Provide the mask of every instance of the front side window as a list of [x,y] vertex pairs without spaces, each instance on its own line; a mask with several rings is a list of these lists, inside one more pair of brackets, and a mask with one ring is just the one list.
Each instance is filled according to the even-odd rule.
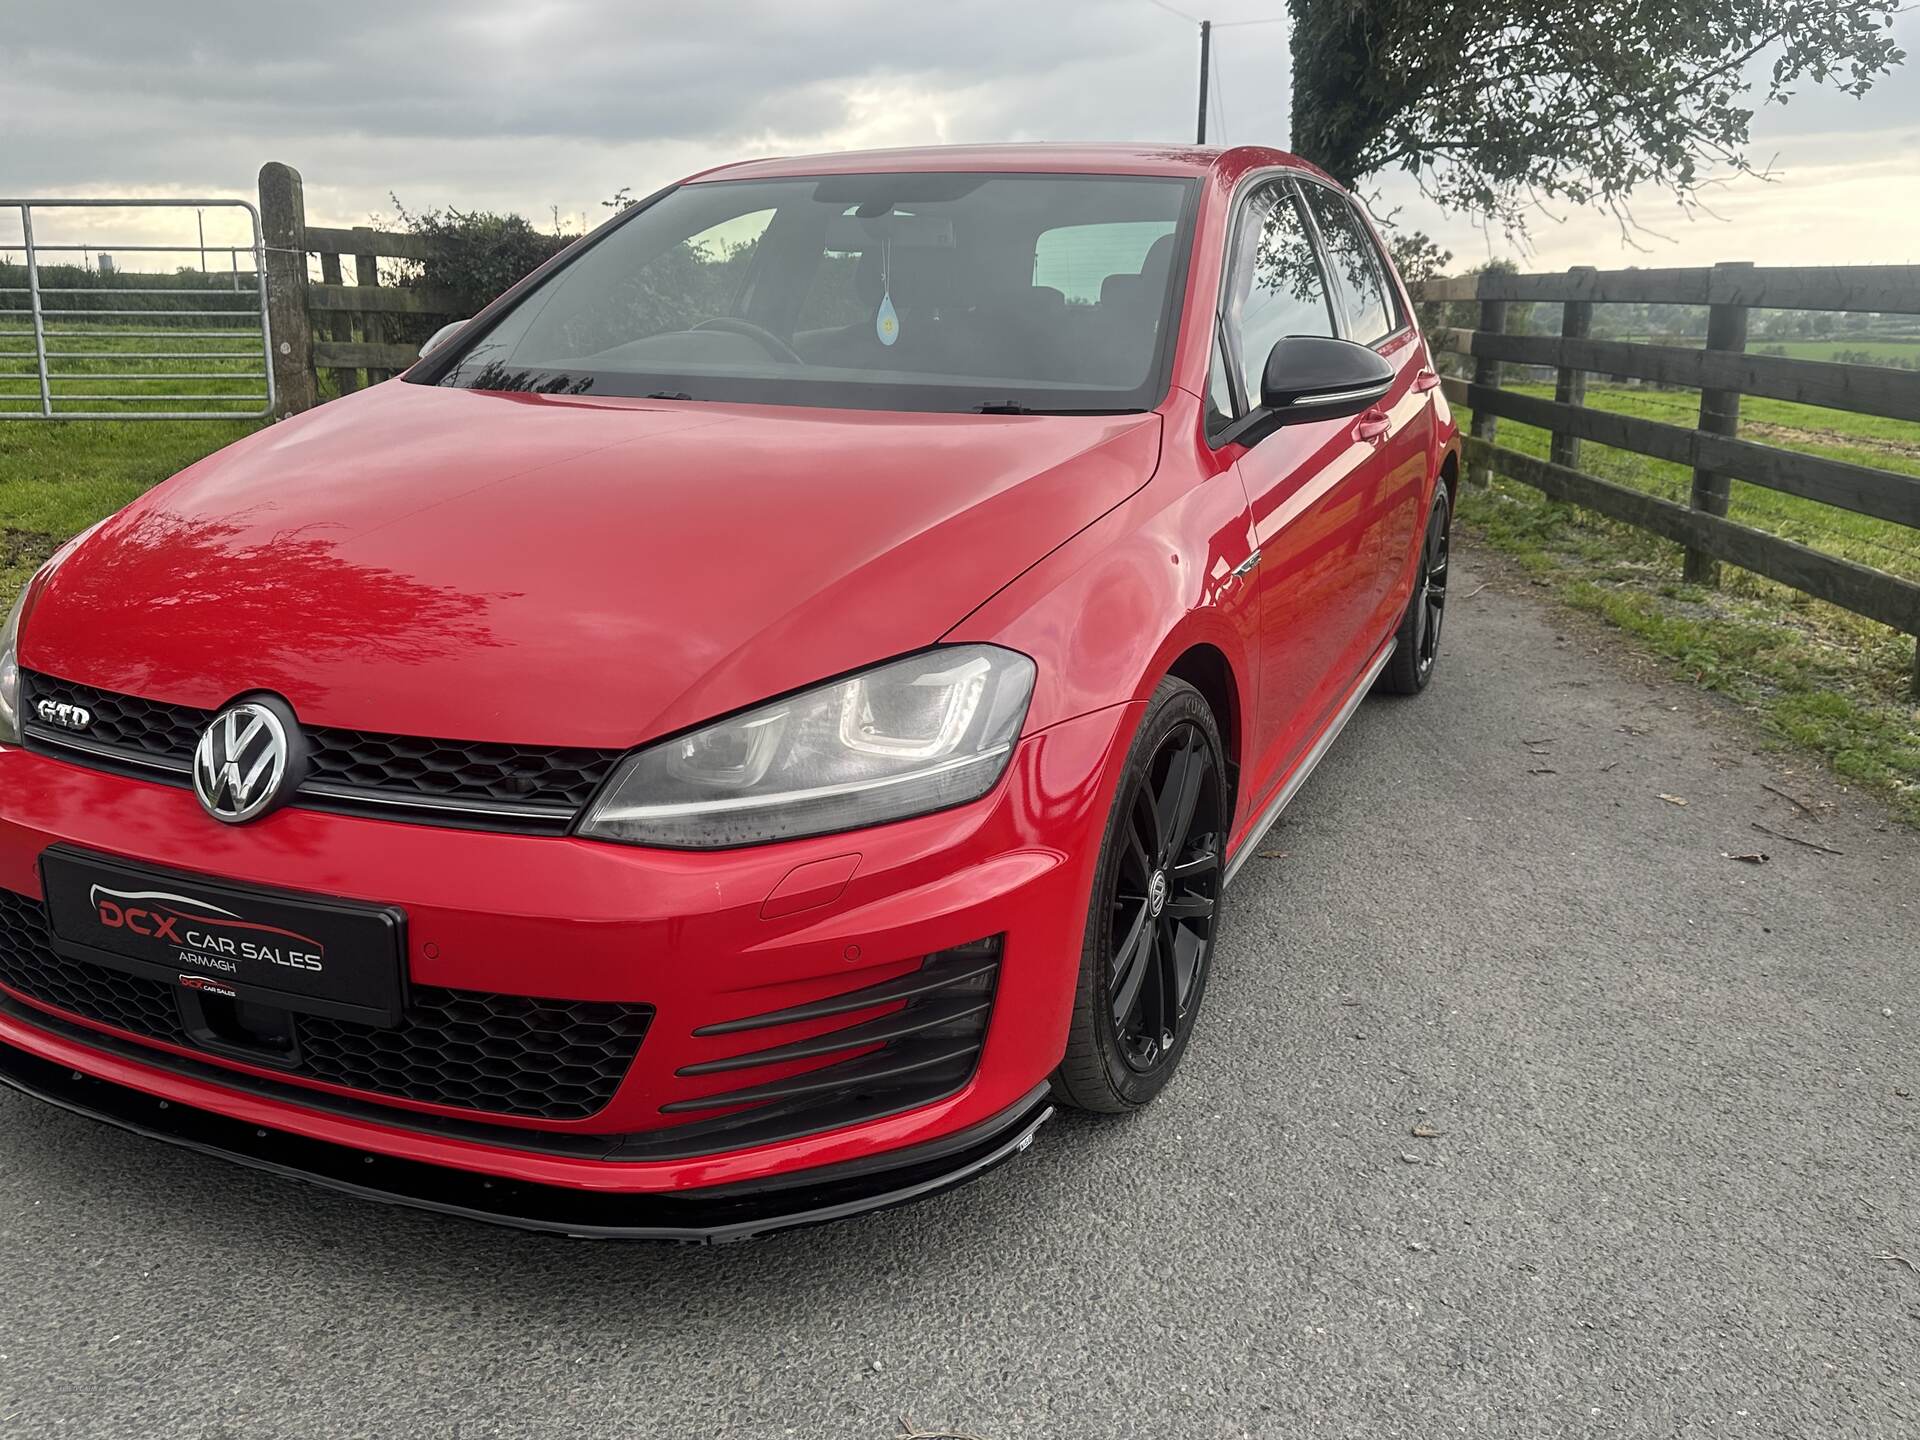
[[523,297],[427,382],[471,388],[913,410],[1003,409],[1125,411],[1151,409],[1164,392],[1196,186],[1189,179],[1109,176],[924,173],[696,183],[680,187],[626,220]]
[[1349,202],[1337,193],[1317,183],[1303,186],[1325,244],[1328,264],[1337,279],[1349,339],[1365,345],[1375,345],[1399,330],[1398,311],[1375,244]]
[[1238,376],[1242,407],[1258,403],[1266,361],[1276,341],[1289,336],[1331,337],[1335,334],[1323,276],[1300,204],[1290,183],[1273,181],[1252,193],[1243,207],[1235,230],[1222,307],[1224,358],[1216,344],[1214,392],[1223,389],[1228,367]]

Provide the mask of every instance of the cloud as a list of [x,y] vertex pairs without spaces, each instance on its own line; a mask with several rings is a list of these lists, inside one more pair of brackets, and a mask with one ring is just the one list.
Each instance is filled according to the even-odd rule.
[[[613,3],[609,0],[427,0],[322,9],[225,0],[89,0],[83,9],[18,0],[9,5],[0,108],[6,189],[29,194],[250,195],[261,162],[282,159],[302,171],[314,223],[352,224],[391,214],[390,191],[412,206],[513,209],[543,221],[598,219],[599,201],[625,185],[639,194],[686,173],[739,157],[890,145],[1028,139],[1186,139],[1192,135],[1197,41],[1192,27],[1147,0],[1002,0],[909,4],[891,0],[714,0],[710,3]],[[1778,243],[1785,214],[1801,259],[1883,259],[1899,247],[1920,204],[1910,179],[1870,167],[1891,156],[1920,171],[1920,88],[1903,75],[1858,105],[1817,92],[1760,117],[1760,152],[1781,148],[1787,180],[1749,195],[1737,186],[1714,203],[1742,229],[1698,220],[1647,263],[1690,263]],[[1287,25],[1218,30],[1213,138],[1284,145],[1289,124]],[[1611,220],[1584,213],[1538,227],[1535,258],[1540,264],[1627,263]],[[1469,222],[1435,213],[1408,183],[1387,177],[1382,200],[1471,259],[1490,248]],[[1281,0],[1221,0],[1216,20],[1263,18],[1283,11]],[[1839,161],[1797,137],[1854,127]],[[127,240],[131,221],[96,216]],[[1670,222],[1657,196],[1641,212]],[[1820,226],[1821,214],[1847,216],[1844,226]],[[1920,16],[1901,20],[1920,39]]]

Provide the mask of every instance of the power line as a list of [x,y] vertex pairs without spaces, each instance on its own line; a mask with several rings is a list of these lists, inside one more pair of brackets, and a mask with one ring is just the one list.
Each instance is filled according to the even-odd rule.
[[1206,144],[1209,112],[1209,85],[1213,85],[1212,108],[1217,130],[1223,138],[1226,130],[1224,87],[1220,80],[1220,63],[1211,57],[1211,33],[1214,29],[1237,28],[1285,23],[1287,16],[1258,17],[1218,23],[1191,15],[1164,0],[1147,0],[1156,8],[1169,15],[1200,27],[1199,89],[1196,128],[1196,144]]
[[[1285,23],[1288,18],[1283,15],[1221,22],[1211,22],[1213,28],[1218,29]],[[1196,25],[1202,23],[1201,17],[1191,15],[1162,0],[1148,0],[1148,3],[1170,15]]]

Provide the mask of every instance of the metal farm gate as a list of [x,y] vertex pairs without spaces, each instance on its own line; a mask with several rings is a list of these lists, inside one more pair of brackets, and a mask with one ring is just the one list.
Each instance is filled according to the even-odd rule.
[[[275,401],[261,225],[256,207],[242,200],[0,199],[0,227],[18,213],[18,241],[0,228],[0,420],[244,419],[266,417]],[[96,230],[97,217],[76,215],[81,211],[158,212],[114,219],[120,230]],[[216,210],[216,229],[230,232],[221,243],[206,244],[206,220]]]

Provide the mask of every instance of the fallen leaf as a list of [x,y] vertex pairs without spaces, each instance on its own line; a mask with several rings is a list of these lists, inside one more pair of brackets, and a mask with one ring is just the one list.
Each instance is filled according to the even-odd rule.
[[1657,798],[1674,806],[1683,807],[1687,806],[1689,802],[1684,798],[1664,793],[1660,793]]
[[1411,1129],[1411,1135],[1416,1138],[1429,1139],[1439,1138],[1445,1133],[1424,1125],[1416,1124]]
[[1259,858],[1273,859],[1282,859],[1290,857],[1290,852],[1283,850],[1266,850],[1256,852]]
[[1528,773],[1534,775],[1555,775],[1559,773],[1556,769],[1548,767],[1532,767]]
[[1723,858],[1735,861],[1756,865],[1763,865],[1769,862],[1770,858],[1768,854],[1761,852],[1742,854],[1730,854],[1722,851]]

